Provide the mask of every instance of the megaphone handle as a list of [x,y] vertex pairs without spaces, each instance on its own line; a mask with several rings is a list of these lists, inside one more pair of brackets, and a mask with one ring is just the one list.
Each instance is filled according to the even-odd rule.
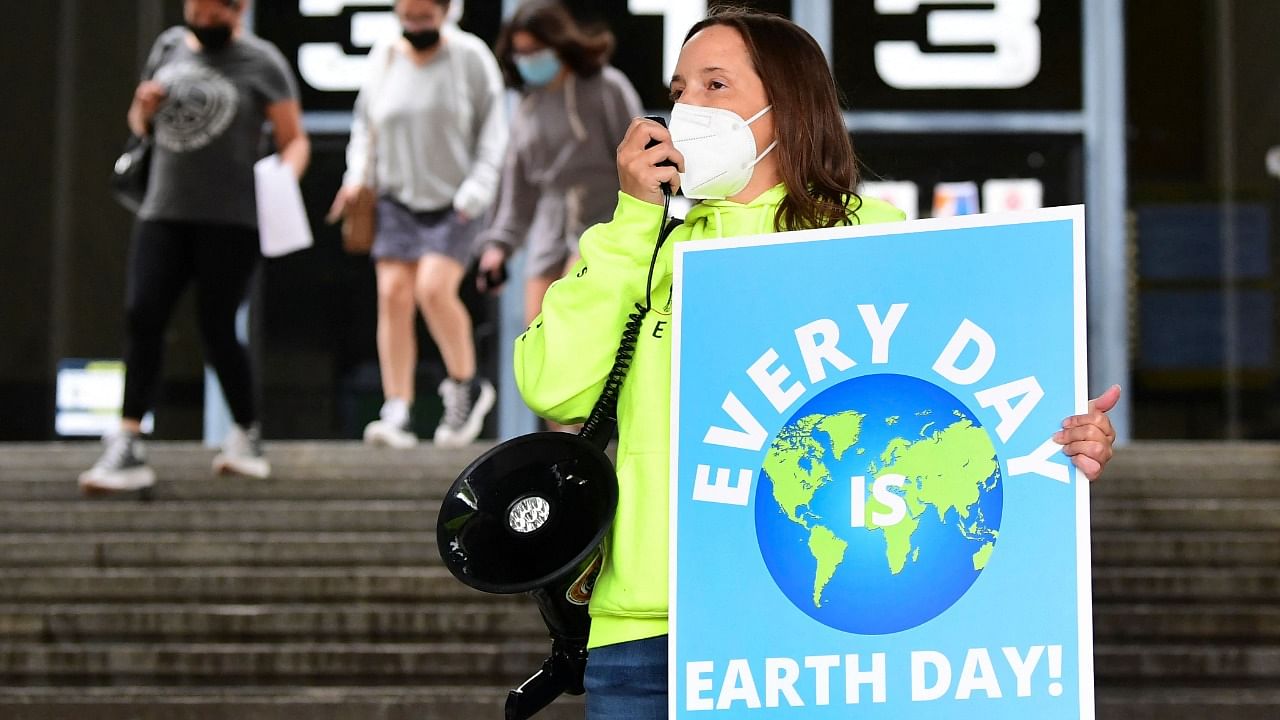
[[541,669],[529,678],[518,688],[509,691],[505,705],[504,720],[526,720],[553,702],[565,690],[553,678],[549,666],[552,661],[549,657]]
[[556,639],[553,643],[552,653],[544,662],[542,668],[529,678],[519,687],[510,691],[505,706],[505,720],[526,720],[551,703],[561,694],[581,695],[584,691],[583,683],[588,652],[584,643],[566,642]]

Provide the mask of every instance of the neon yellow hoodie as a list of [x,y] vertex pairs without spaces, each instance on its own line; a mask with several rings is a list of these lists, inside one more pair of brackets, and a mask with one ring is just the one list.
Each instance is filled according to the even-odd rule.
[[[643,324],[637,349],[619,399],[619,444],[617,450],[619,499],[616,517],[605,547],[605,562],[591,600],[590,648],[658,636],[667,633],[668,589],[668,520],[672,251],[676,243],[703,239],[745,236],[772,232],[778,206],[786,195],[785,186],[777,185],[746,205],[729,201],[704,201],[695,205],[661,250],[654,272],[653,307]],[[539,415],[564,424],[585,420],[602,391],[628,317],[637,302],[644,304],[649,262],[662,222],[662,208],[621,193],[612,221],[589,228],[580,240],[581,259],[567,276],[553,284],[545,296],[542,313],[515,343],[514,367],[518,388],[527,404]],[[904,214],[886,203],[865,198],[855,214],[861,224],[903,220]]]

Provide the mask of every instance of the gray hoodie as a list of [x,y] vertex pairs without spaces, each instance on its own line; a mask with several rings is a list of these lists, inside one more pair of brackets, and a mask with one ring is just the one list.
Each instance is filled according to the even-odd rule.
[[609,219],[617,202],[618,183],[615,151],[632,119],[642,113],[638,95],[623,73],[607,66],[597,75],[583,79],[570,73],[559,87],[533,90],[524,95],[514,115],[495,217],[479,242],[501,244],[511,251],[528,242],[530,255],[526,268],[530,275],[557,274],[569,252],[576,253],[577,237],[589,226]]

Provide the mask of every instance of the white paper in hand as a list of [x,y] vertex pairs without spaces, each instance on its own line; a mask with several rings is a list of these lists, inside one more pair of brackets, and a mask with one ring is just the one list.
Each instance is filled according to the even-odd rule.
[[257,209],[261,251],[265,257],[277,257],[309,247],[313,244],[313,237],[298,183],[291,168],[283,163],[277,153],[257,161],[254,167]]

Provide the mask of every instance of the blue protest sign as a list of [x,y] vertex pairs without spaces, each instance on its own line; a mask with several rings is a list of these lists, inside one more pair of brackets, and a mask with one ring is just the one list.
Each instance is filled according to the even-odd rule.
[[670,717],[889,718],[1077,719],[1094,717],[1087,483],[1052,439],[1063,418],[1086,410],[1083,208],[1079,206],[997,216],[976,216],[680,244],[676,247],[673,358]]

